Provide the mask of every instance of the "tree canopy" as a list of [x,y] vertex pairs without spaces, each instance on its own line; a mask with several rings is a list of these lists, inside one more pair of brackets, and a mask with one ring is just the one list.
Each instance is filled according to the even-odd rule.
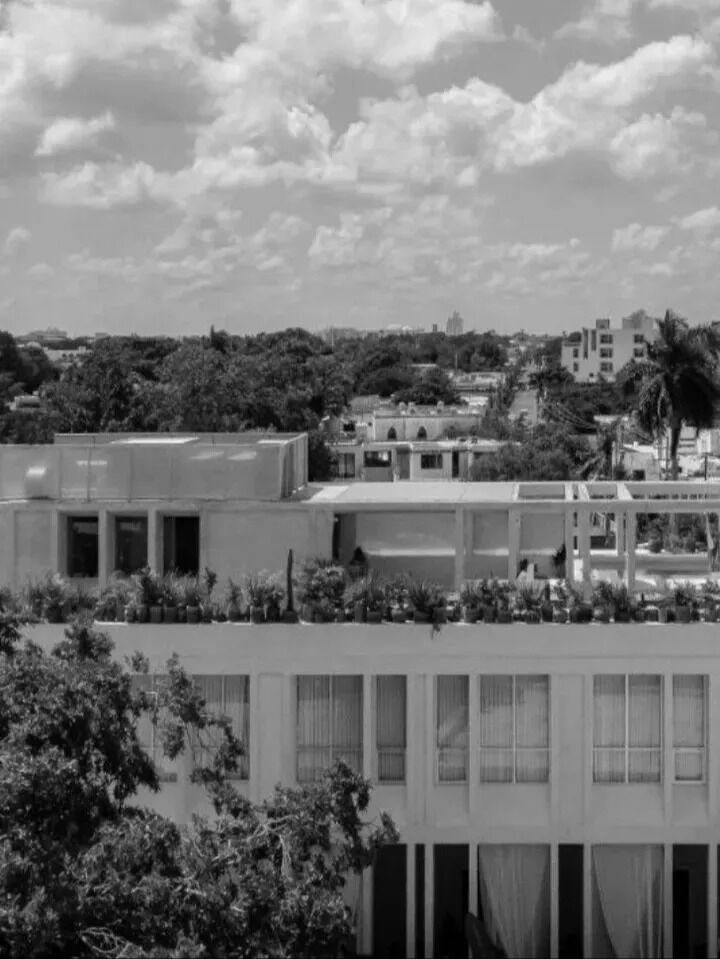
[[[375,825],[366,822],[370,784],[339,762],[320,784],[298,789],[277,787],[273,796],[256,807],[240,795],[229,778],[243,749],[227,718],[213,716],[175,657],[167,663],[167,676],[155,695],[135,686],[128,668],[112,659],[113,643],[81,622],[68,628],[65,639],[48,652],[20,638],[18,621],[0,610],[0,954],[8,957],[121,956],[334,957],[351,932],[351,915],[341,896],[347,875],[366,868],[379,845],[398,839],[392,821],[384,814]],[[211,763],[195,768],[192,779],[206,788],[216,814],[213,819],[195,818],[191,826],[181,826],[139,805],[138,789],[158,790],[158,772],[138,739],[137,722],[145,714],[156,726],[164,754],[172,759],[215,727],[221,742]],[[137,672],[147,671],[147,662],[138,654],[129,665]]]

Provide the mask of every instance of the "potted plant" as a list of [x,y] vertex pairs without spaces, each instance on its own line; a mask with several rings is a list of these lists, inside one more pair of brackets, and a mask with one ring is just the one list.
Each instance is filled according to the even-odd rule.
[[323,616],[327,615],[328,606],[333,609],[332,620],[336,619],[337,609],[341,606],[346,584],[346,575],[343,567],[330,561],[322,559],[313,559],[307,561],[303,566],[300,579],[300,589],[301,615],[304,620],[311,622],[315,620],[315,607],[322,603],[323,607]]
[[673,603],[676,622],[685,623],[691,622],[696,604],[696,593],[692,586],[686,583],[677,585],[673,591]]
[[262,573],[247,575],[244,580],[244,593],[250,613],[250,618],[252,622],[258,624],[266,622],[266,612],[265,608],[267,591],[265,577]]
[[201,578],[201,616],[202,622],[208,624],[212,622],[215,607],[213,601],[213,593],[217,580],[217,573],[207,566],[205,566]]
[[135,587],[135,600],[138,622],[145,623],[149,621],[151,608],[158,606],[159,586],[156,575],[150,568],[146,566],[133,576]]
[[403,574],[397,574],[384,580],[383,588],[386,611],[385,616],[394,623],[403,623],[407,621],[408,588],[407,577]]
[[382,622],[386,607],[384,586],[378,574],[370,570],[360,581],[364,586],[365,591],[366,619],[367,622],[377,624]]
[[718,622],[718,605],[720,602],[720,592],[717,581],[708,578],[704,584],[701,591],[702,603],[702,617],[705,622]]
[[44,592],[42,580],[34,580],[29,578],[24,585],[22,592],[22,605],[26,615],[32,621],[36,621],[42,618],[42,611]]
[[585,624],[592,622],[593,614],[593,607],[592,603],[585,600],[582,588],[566,584],[565,588],[567,592],[569,621],[572,623]]
[[408,594],[409,602],[412,608],[415,623],[429,623],[433,618],[435,609],[442,604],[443,598],[441,587],[436,583],[424,579],[419,581],[411,579],[408,585]]
[[595,584],[592,595],[593,616],[593,620],[604,623],[609,623],[611,616],[613,597],[612,585],[608,582],[603,580]]
[[494,609],[494,617],[497,622],[503,624],[507,624],[512,622],[512,613],[510,601],[511,593],[511,588],[508,582],[499,580],[495,577],[488,585]]
[[108,584],[100,590],[95,605],[93,613],[94,619],[99,622],[112,622],[116,621],[118,608],[116,590],[112,584]]
[[201,589],[199,581],[196,576],[186,576],[183,581],[182,588],[182,600],[185,606],[185,616],[187,624],[199,624],[201,617]]
[[483,585],[481,580],[475,580],[473,581],[465,581],[462,586],[460,592],[460,600],[462,607],[463,622],[471,624],[477,623],[482,614],[481,605],[484,598]]
[[554,621],[555,606],[553,603],[552,590],[549,582],[547,582],[541,592],[541,599],[539,611],[542,622],[546,623],[550,623]]
[[552,591],[553,607],[552,623],[564,624],[568,622],[569,616],[568,603],[569,605],[569,592],[566,582],[555,583]]
[[617,623],[628,623],[633,621],[634,616],[635,604],[624,582],[623,583],[610,584],[609,597],[610,595],[613,620]]
[[366,622],[367,616],[367,610],[366,587],[364,577],[357,577],[349,580],[344,591],[344,602],[355,623],[361,623]]
[[285,590],[279,573],[266,574],[265,590],[266,614],[266,618],[268,622],[279,622],[281,617],[281,606],[285,597]]
[[538,624],[541,620],[540,609],[542,602],[542,587],[532,582],[517,582],[514,588],[514,607],[519,611],[521,620],[529,624]]
[[170,572],[163,577],[161,587],[161,591],[163,610],[163,622],[171,624],[178,622],[178,615],[177,611],[180,597],[180,586],[179,579],[176,573]]
[[242,617],[242,586],[231,579],[233,578],[228,578],[225,593],[225,609],[228,621],[235,623],[241,621]]
[[43,582],[42,617],[49,623],[62,623],[65,619],[68,600],[68,584],[60,573],[52,575],[48,574]]

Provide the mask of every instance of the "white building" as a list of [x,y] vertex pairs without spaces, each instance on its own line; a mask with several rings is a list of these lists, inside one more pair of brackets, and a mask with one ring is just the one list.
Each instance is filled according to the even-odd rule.
[[[468,911],[479,917],[509,956],[715,956],[718,938],[718,844],[720,840],[720,762],[713,759],[720,736],[720,651],[716,624],[448,625],[442,626],[334,624],[107,625],[119,658],[141,648],[158,677],[172,652],[197,680],[210,705],[229,714],[248,751],[237,785],[252,801],[268,795],[275,785],[311,782],[338,756],[375,781],[371,813],[387,808],[400,828],[400,845],[384,850],[356,889],[358,948],[363,954],[440,957],[467,955],[463,926]],[[379,572],[407,571],[454,586],[490,574],[515,579],[520,561],[530,560],[538,576],[551,576],[552,556],[565,545],[569,578],[589,584],[594,573],[621,575],[631,588],[655,565],[676,571],[677,555],[646,556],[636,546],[636,517],[645,512],[720,511],[720,483],[363,483],[307,488],[304,436],[224,436],[72,437],[53,447],[0,447],[0,581],[18,584],[49,569],[102,585],[118,561],[118,536],[133,545],[135,563],[215,568],[222,576],[283,566],[288,547],[301,558],[323,556],[347,563],[358,544]],[[191,755],[163,766],[163,790],[139,799],[182,822],[210,808],[190,779]],[[613,515],[618,545],[611,551],[591,549],[591,521],[598,514]],[[62,627],[40,625],[32,636],[45,645],[60,639]],[[154,751],[152,729],[141,728],[147,748]]]
[[584,328],[574,338],[563,341],[561,352],[561,365],[572,374],[577,382],[594,382],[601,378],[612,381],[620,370],[631,360],[641,360],[646,354],[646,342],[654,340],[657,334],[657,321],[641,312],[622,319],[620,328],[610,328],[610,319],[597,319],[594,328]]

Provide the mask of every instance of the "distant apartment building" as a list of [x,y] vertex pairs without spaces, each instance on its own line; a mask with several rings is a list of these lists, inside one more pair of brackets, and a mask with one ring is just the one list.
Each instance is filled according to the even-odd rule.
[[595,382],[601,379],[614,381],[617,373],[630,361],[642,360],[646,355],[646,343],[655,339],[657,335],[657,321],[642,311],[622,319],[620,328],[611,328],[609,319],[596,319],[594,328],[584,328],[562,342],[561,363],[573,376],[577,382]]
[[464,323],[463,319],[457,311],[454,311],[452,315],[447,319],[446,326],[446,336],[462,336],[464,329]]

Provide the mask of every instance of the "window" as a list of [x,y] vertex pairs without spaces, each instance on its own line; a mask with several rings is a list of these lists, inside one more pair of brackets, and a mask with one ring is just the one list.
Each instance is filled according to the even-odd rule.
[[371,450],[365,452],[363,461],[366,468],[389,468],[391,465],[391,452],[388,450]]
[[163,521],[163,569],[165,573],[173,571],[186,575],[197,575],[199,571],[199,516],[164,516]]
[[573,363],[573,373],[575,373],[579,372],[579,363]]
[[579,357],[579,349],[577,348],[573,348],[572,355],[574,359],[578,359]]
[[549,677],[541,675],[500,675],[480,677],[480,782],[509,783],[547,782],[549,778]]
[[613,344],[613,334],[601,334],[599,338],[600,344]]
[[634,334],[633,338],[633,342],[636,344],[645,344],[645,338],[643,334]]
[[613,358],[613,350],[610,348],[602,348],[598,351],[601,358]]
[[406,732],[406,675],[387,675],[376,677],[376,735],[377,757],[377,777],[379,782],[405,782]]
[[147,565],[147,550],[148,526],[146,517],[130,516],[116,516],[115,521],[115,546],[114,569],[127,574],[131,574]]
[[610,362],[600,362],[600,372],[613,372],[613,364]]
[[397,433],[395,427],[390,427],[387,433],[387,440],[392,441],[397,440]]
[[706,681],[703,675],[675,675],[673,679],[673,732],[674,778],[676,782],[703,782],[706,778],[705,760],[706,754]]
[[467,782],[468,741],[468,676],[438,676],[437,681],[436,725],[437,767],[437,777],[439,782]]
[[421,425],[417,432],[417,440],[427,440],[427,431],[425,427]]
[[594,782],[599,783],[636,783],[661,781],[662,680],[660,676],[646,675],[599,675],[594,677],[594,727],[593,754]]
[[642,358],[646,355],[644,349],[640,348],[636,348],[633,350],[633,354],[634,358]]
[[339,453],[337,461],[338,463],[338,478],[355,478],[355,453]]
[[72,577],[94,578],[98,577],[98,516],[67,517],[67,574]]
[[591,331],[591,351],[595,352],[597,348],[597,335],[596,331]]
[[443,457],[441,453],[422,453],[420,457],[420,468],[424,470],[442,469],[443,465]]
[[[162,782],[177,782],[177,761],[171,760],[165,756],[162,742],[162,728],[164,721],[168,718],[166,709],[162,708],[157,710],[156,722],[153,724],[153,716],[148,712],[142,713],[138,720],[137,727],[137,734],[140,745],[148,754],[155,766],[159,777]],[[157,708],[158,694],[167,682],[169,677],[162,675],[137,674],[132,677],[132,685],[135,691],[144,691],[150,694],[151,699]]]
[[342,759],[358,773],[363,771],[363,746],[362,741],[363,719],[363,676],[332,676],[312,675],[297,677],[297,778],[299,782],[310,782],[320,780],[324,772],[338,759]]
[[[238,770],[232,777],[244,780],[249,779],[249,677],[245,675],[194,675],[194,683],[197,690],[206,702],[207,709],[217,716],[226,716],[231,720],[233,732],[244,745],[244,755],[238,759]],[[222,731],[214,727],[203,730],[194,730],[192,734],[193,761],[198,765],[210,765],[224,737]]]

